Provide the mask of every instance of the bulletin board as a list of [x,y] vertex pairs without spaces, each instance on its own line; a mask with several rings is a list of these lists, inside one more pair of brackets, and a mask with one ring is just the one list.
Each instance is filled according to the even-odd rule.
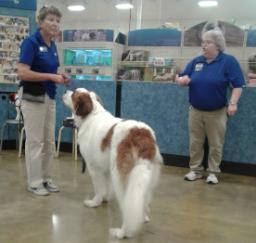
[[29,18],[24,17],[10,16],[0,15],[0,82],[5,83],[13,83],[17,82],[17,66],[19,59],[19,52],[21,43],[29,34]]

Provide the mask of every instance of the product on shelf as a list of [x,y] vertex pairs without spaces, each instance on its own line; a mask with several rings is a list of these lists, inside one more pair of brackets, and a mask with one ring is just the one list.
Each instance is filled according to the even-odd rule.
[[128,51],[124,53],[122,57],[122,61],[146,61],[148,60],[149,52],[144,50],[128,50]]
[[75,47],[73,48],[67,48],[63,50],[63,57],[64,71],[71,76],[72,79],[85,80],[90,80],[109,81],[113,80],[112,75],[112,49],[96,48]]

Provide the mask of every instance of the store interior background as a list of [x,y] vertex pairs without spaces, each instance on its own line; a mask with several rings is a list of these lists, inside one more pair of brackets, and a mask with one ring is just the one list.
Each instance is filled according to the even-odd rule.
[[[249,29],[254,29],[256,25],[254,16],[255,14],[256,2],[252,0],[238,1],[240,0],[232,0],[218,1],[218,6],[210,8],[202,8],[198,6],[198,0],[130,0],[134,7],[132,10],[118,10],[114,7],[118,0],[50,0],[37,0],[37,9],[39,9],[44,5],[54,5],[60,9],[63,15],[60,26],[60,30],[89,29],[113,29],[116,35],[120,32],[126,35],[131,31],[139,29],[156,28],[177,28],[183,32],[193,26],[205,21],[214,22],[218,20],[233,24],[237,26],[246,32]],[[181,44],[181,47],[172,47],[168,46],[164,47],[136,47],[130,46],[120,50],[116,57],[119,59],[124,50],[130,50],[143,49],[150,51],[150,56],[165,57],[169,57],[173,58],[177,61],[180,68],[183,68],[186,63],[193,57],[200,53],[200,47],[183,47]],[[233,47],[227,46],[227,52],[235,56],[239,61],[245,73],[247,72],[247,61],[249,56],[254,52],[254,48],[246,47]],[[71,3],[83,3],[86,9],[80,12],[70,12],[66,7]],[[65,48],[65,46],[60,46],[60,49]],[[114,68],[119,64],[113,64]],[[88,45],[84,42],[83,45]]]
[[[255,53],[256,47],[246,47],[246,39],[248,31],[255,30],[254,10],[256,6],[256,2],[252,0],[247,0],[243,2],[230,0],[220,1],[218,7],[208,8],[199,8],[197,0],[135,0],[131,1],[134,6],[132,10],[121,11],[115,8],[116,0],[36,0],[32,11],[24,10],[2,9],[2,14],[29,17],[30,33],[34,32],[36,28],[35,17],[36,11],[45,5],[53,5],[59,8],[63,15],[60,25],[63,35],[70,31],[74,33],[77,30],[111,30],[114,38],[110,41],[72,40],[57,42],[60,62],[61,71],[71,70],[70,77],[75,80],[77,87],[85,87],[96,92],[102,98],[105,108],[115,115],[124,118],[145,121],[155,130],[160,148],[163,154],[179,156],[186,156],[177,159],[179,165],[187,166],[187,162],[189,153],[188,144],[187,114],[188,102],[187,89],[172,83],[171,79],[166,82],[150,82],[154,76],[163,76],[176,70],[176,63],[180,71],[186,63],[201,52],[200,40],[198,46],[185,46],[183,39],[185,30],[206,21],[214,21],[221,20],[239,27],[245,37],[239,46],[228,46],[226,52],[236,56],[242,67],[246,78],[248,71],[248,57]],[[239,111],[235,118],[230,119],[224,151],[224,161],[233,162],[237,165],[241,163],[250,171],[245,173],[253,174],[249,165],[256,164],[255,139],[256,129],[254,124],[256,115],[251,108],[256,96],[255,88],[248,87],[244,91],[239,107]],[[119,32],[129,37],[129,33],[139,30],[145,30],[149,28],[155,30],[174,30],[179,29],[181,34],[181,41],[175,45],[161,46],[156,43],[150,46],[143,45],[139,46],[117,43],[115,40]],[[64,50],[72,48],[108,50],[113,51],[112,60],[112,65],[88,65],[84,63],[80,65],[64,65]],[[5,112],[0,121],[1,125],[6,119],[15,117],[15,108],[8,101],[8,93],[17,91],[17,82],[1,83],[2,101],[0,105]],[[64,105],[61,98],[65,88],[58,85],[56,117],[56,141],[58,137],[58,132],[63,123],[63,119],[71,115]],[[140,50],[149,52],[149,58],[142,63],[134,61],[122,62],[121,57],[126,50]],[[137,70],[143,74],[143,78],[131,79],[120,78],[117,83],[118,72],[122,69]],[[149,65],[151,57],[174,60],[174,65],[170,64],[161,66]],[[4,137],[4,148],[9,148],[8,143],[15,142],[15,129],[8,129]],[[81,2],[85,5],[86,9],[80,12],[71,12],[66,8],[70,3],[74,4]],[[63,133],[61,143],[70,145],[72,140],[72,133],[67,128]],[[98,76],[108,76],[110,82],[96,82]],[[8,73],[1,76],[6,77],[12,76]],[[96,68],[99,72],[96,76],[94,73]],[[142,41],[146,39],[142,33]],[[228,165],[235,166],[231,163],[224,163]],[[242,151],[237,151],[237,145]],[[165,160],[174,163],[172,159]],[[239,167],[237,172],[242,173]],[[157,42],[163,36],[158,37]],[[7,66],[6,71],[10,71]]]
[[[239,104],[239,113],[229,121],[220,183],[216,186],[207,185],[203,179],[190,183],[182,179],[188,169],[188,148],[187,115],[188,103],[187,90],[169,82],[160,82],[122,81],[122,96],[119,105],[121,117],[145,121],[152,126],[156,133],[162,154],[178,156],[170,158],[166,156],[165,163],[171,166],[163,166],[160,182],[153,200],[150,223],[144,225],[140,234],[133,239],[127,239],[121,242],[138,243],[154,243],[158,242],[193,243],[205,242],[210,243],[222,242],[229,243],[255,243],[256,207],[256,189],[255,185],[256,165],[256,140],[255,111],[256,89],[251,87],[246,88]],[[120,214],[116,203],[112,202],[96,209],[90,209],[83,206],[83,200],[93,194],[91,181],[88,172],[81,174],[81,156],[76,162],[71,152],[72,134],[71,129],[65,129],[62,139],[60,157],[54,159],[54,178],[62,190],[59,194],[53,194],[46,198],[39,198],[26,191],[26,174],[24,148],[20,159],[16,146],[16,130],[9,126],[5,135],[3,150],[0,155],[0,242],[27,243],[58,243],[97,242],[122,243],[109,237],[109,228],[120,226]],[[109,29],[126,34],[131,30],[147,28],[161,28],[175,25],[183,31],[188,28],[204,21],[223,20],[234,24],[245,30],[256,27],[256,20],[255,16],[256,0],[219,0],[219,7],[204,9],[198,7],[197,0],[133,0],[134,8],[130,11],[122,11],[115,9],[115,0],[86,0],[86,10],[81,12],[71,12],[67,10],[68,0],[37,0],[37,10],[44,5],[54,5],[60,9],[63,15],[60,26],[61,30],[78,29]],[[179,58],[183,57],[183,64],[200,52],[200,47],[187,47],[157,46],[145,47],[123,46],[113,66],[118,65],[122,51],[129,49],[148,49],[151,56]],[[102,82],[83,80],[78,80],[77,85],[95,91],[102,99],[106,109],[115,115],[117,106],[117,82]],[[0,83],[0,125],[6,120],[16,116],[14,105],[8,99],[8,94],[17,91],[17,83]],[[64,118],[70,115],[61,98],[65,88],[58,86],[56,117],[56,139]],[[256,51],[256,47],[228,47],[226,51],[236,56],[242,65],[245,75],[247,71],[247,57]],[[113,43],[67,42],[58,44],[61,59],[64,47],[112,48]],[[2,8],[0,15],[29,17],[31,26],[31,33],[35,30],[34,11],[6,9]]]
[[[243,28],[247,28],[256,25],[255,20],[255,14],[256,2],[253,0],[246,0],[242,1],[238,0],[220,0],[218,7],[208,8],[200,8],[197,4],[199,0],[131,0],[134,7],[131,11],[131,30],[137,29],[138,24],[142,28],[157,28],[169,23],[176,23],[183,29],[206,20],[210,21],[221,20],[234,23]],[[80,2],[84,2],[87,10],[80,12],[71,12],[67,10],[67,6],[70,2],[75,3],[75,0],[37,0],[38,9],[45,4],[54,5],[62,11],[63,15],[61,23],[61,28],[64,29],[94,28],[113,29],[125,33],[129,32],[130,10],[123,11],[115,9],[116,0],[80,0]]]
[[[178,28],[183,34],[186,29],[205,21],[213,22],[220,20],[237,26],[245,32],[244,45],[240,46],[228,46],[226,52],[235,56],[238,60],[246,77],[248,70],[248,57],[256,52],[256,47],[245,47],[247,30],[256,28],[254,14],[256,7],[256,1],[252,0],[239,1],[235,0],[218,1],[219,6],[210,8],[199,8],[197,0],[134,0],[130,2],[135,6],[130,10],[119,10],[115,9],[116,0],[95,0],[77,1],[85,4],[86,10],[79,12],[70,12],[66,7],[71,3],[76,3],[76,1],[38,0],[37,9],[45,5],[54,5],[60,9],[63,15],[60,26],[60,30],[89,29],[112,29],[116,35],[119,31],[127,36],[131,30],[153,28]],[[175,86],[171,86],[166,83],[160,83],[153,86],[150,84],[134,82],[130,84],[122,81],[122,91],[121,110],[119,114],[123,117],[132,118],[148,122],[156,131],[162,153],[183,156],[188,156],[188,147],[186,141],[188,141],[186,113],[179,111],[187,109],[187,92]],[[248,131],[248,127],[252,128],[255,115],[251,111],[250,104],[255,94],[254,88],[245,90],[239,115],[230,122],[224,152],[224,160],[247,164],[247,169],[251,169],[248,164],[254,164],[256,160],[254,151],[255,141],[252,136],[254,130]],[[113,55],[112,76],[115,81],[116,72],[120,67],[122,53],[127,50],[147,50],[150,56],[168,58],[173,58],[181,70],[186,63],[201,52],[201,46],[183,46],[183,36],[181,46],[126,46],[111,47],[112,43],[90,42],[64,42],[58,43],[59,49],[60,63],[63,63],[63,54],[62,50],[68,47],[104,48],[109,47],[114,51]],[[110,96],[102,92],[102,88],[95,88],[105,99],[106,108],[117,113]],[[153,107],[150,100],[155,100],[164,112],[159,122],[158,115],[152,112],[152,108],[148,110],[146,107]],[[176,125],[176,119],[180,120],[180,126],[174,131],[171,127]],[[188,159],[178,157],[178,166]],[[100,72],[108,74],[110,68],[101,68]],[[86,82],[81,80],[80,85],[91,86]],[[239,130],[235,137],[233,131],[239,126]],[[180,98],[179,104],[173,108],[173,104]],[[236,145],[240,146],[242,152],[237,152]],[[179,141],[173,141],[171,137],[179,137]],[[92,84],[93,89],[98,85],[102,87],[102,84]],[[170,103],[165,103],[168,97]],[[133,103],[138,102],[135,108]],[[239,167],[237,172],[242,173]],[[112,89],[108,90],[112,94]],[[151,99],[147,98],[149,94]]]
[[[245,33],[244,44],[240,46],[227,46],[226,52],[235,56],[238,60],[246,77],[248,70],[248,57],[256,52],[256,47],[246,47],[246,39],[248,30],[256,29],[255,13],[256,1],[252,0],[239,1],[233,0],[218,1],[218,7],[202,8],[198,6],[198,0],[134,0],[130,1],[135,7],[130,10],[119,10],[115,9],[116,0],[95,0],[77,1],[37,0],[37,9],[46,4],[58,6],[63,15],[60,26],[60,30],[89,29],[113,29],[115,34],[120,32],[128,36],[130,31],[151,28],[177,28],[184,34],[185,30],[205,21],[213,22],[221,20],[239,27]],[[156,130],[162,153],[183,156],[188,156],[188,147],[186,142],[189,138],[186,132],[187,122],[187,114],[179,111],[187,110],[187,92],[175,86],[171,86],[166,83],[161,83],[153,85],[149,83],[131,82],[133,83],[122,82],[121,116],[146,121]],[[251,101],[256,93],[253,87],[245,90],[240,106],[239,114],[229,122],[229,126],[224,153],[224,160],[246,164],[248,170],[252,171],[248,164],[255,164],[256,158],[254,151],[255,144],[253,122],[255,115],[251,110]],[[181,70],[186,63],[201,52],[201,46],[183,46],[183,35],[180,46],[132,46],[126,45],[118,48],[110,47],[117,52],[113,54],[112,76],[115,81],[116,71],[121,67],[121,54],[127,50],[147,50],[150,56],[168,58],[173,58]],[[63,63],[62,50],[67,47],[87,47],[106,48],[106,43],[84,42],[66,42],[58,43],[61,63]],[[71,3],[80,3],[84,3],[86,10],[79,12],[70,12],[66,7]],[[108,94],[103,94],[101,88],[95,90],[100,92],[106,101],[106,108],[112,111],[115,109]],[[152,113],[152,100],[156,101],[158,106],[164,111],[159,122],[158,114]],[[180,126],[174,131],[171,127],[177,125],[176,120],[180,121]],[[81,80],[80,84],[90,87],[88,83]],[[108,68],[101,67],[104,74],[108,72]],[[181,165],[181,160],[187,161],[178,157],[178,165]],[[179,137],[178,141],[173,141],[171,137]],[[235,150],[238,145],[242,151]],[[171,104],[179,102],[175,107]],[[133,103],[138,102],[135,108]],[[236,169],[241,173],[241,168]],[[93,84],[93,88],[99,84]],[[165,99],[169,99],[168,104]],[[233,131],[237,131],[235,136]],[[147,107],[151,107],[148,111]]]

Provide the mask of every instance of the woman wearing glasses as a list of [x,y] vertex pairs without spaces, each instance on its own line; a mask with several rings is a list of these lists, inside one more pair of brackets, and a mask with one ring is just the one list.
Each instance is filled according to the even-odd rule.
[[[241,69],[236,59],[232,56],[224,53],[225,47],[225,40],[222,32],[218,29],[214,29],[205,32],[202,36],[202,55],[195,58],[187,64],[186,68],[180,75],[176,77],[176,82],[181,85],[189,87],[189,100],[190,104],[189,117],[189,126],[190,172],[184,176],[184,179],[191,181],[198,179],[203,178],[203,169],[202,162],[204,154],[204,146],[205,138],[207,137],[209,147],[207,175],[206,182],[212,184],[217,184],[220,171],[220,165],[222,157],[222,151],[224,143],[224,139],[226,130],[227,117],[235,115],[237,111],[239,98],[240,98],[243,86],[245,82]],[[231,95],[229,100],[227,100],[227,91],[230,86],[232,87]]]

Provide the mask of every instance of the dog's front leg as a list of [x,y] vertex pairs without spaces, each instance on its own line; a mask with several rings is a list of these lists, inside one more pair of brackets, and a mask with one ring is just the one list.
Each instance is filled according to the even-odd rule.
[[84,201],[84,205],[90,207],[97,207],[101,205],[103,201],[106,194],[106,183],[105,179],[104,174],[100,172],[96,172],[96,171],[89,167],[88,166],[88,170],[91,177],[94,189],[95,196],[90,200],[86,200]]
[[97,207],[101,205],[103,200],[102,196],[98,194],[96,195],[95,195],[93,199],[89,200],[84,200],[84,205],[88,207]]
[[121,228],[111,228],[110,231],[110,235],[115,238],[120,239],[122,239],[126,237],[124,228],[123,227]]
[[145,208],[144,222],[144,223],[148,223],[150,220],[149,216],[150,210],[150,209],[149,205],[146,205]]

